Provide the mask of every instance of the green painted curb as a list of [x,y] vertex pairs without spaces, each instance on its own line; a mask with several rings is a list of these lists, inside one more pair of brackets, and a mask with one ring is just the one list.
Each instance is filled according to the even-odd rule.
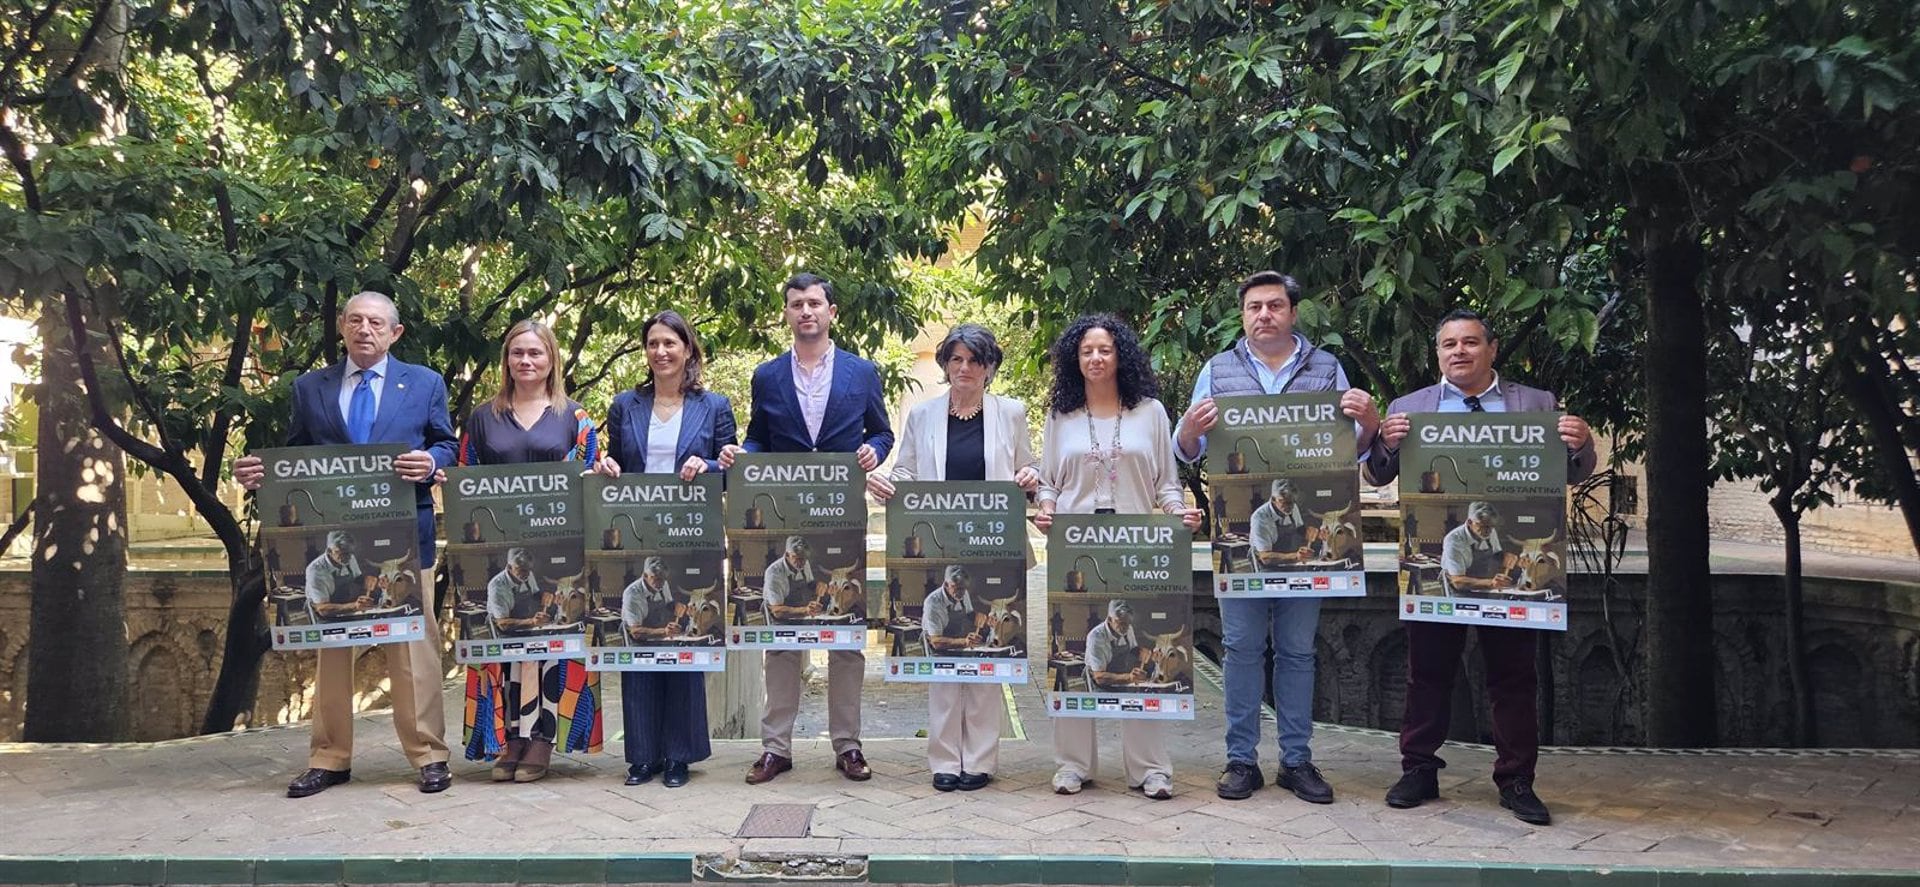
[[[1086,885],[1092,887],[1305,887],[1330,884],[1345,887],[1743,887],[1920,887],[1920,872],[1879,870],[1666,869],[1651,867],[1297,860],[1291,859],[1132,858],[1128,857],[879,855],[868,858],[868,882],[875,885]],[[690,884],[693,873],[693,854],[642,855],[220,858],[214,857],[0,857],[0,885],[353,885],[470,884],[515,885]]]

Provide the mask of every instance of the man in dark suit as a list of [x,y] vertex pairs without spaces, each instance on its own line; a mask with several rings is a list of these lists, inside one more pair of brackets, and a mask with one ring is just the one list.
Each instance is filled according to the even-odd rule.
[[[396,305],[386,295],[368,291],[348,299],[337,324],[347,351],[347,361],[302,375],[294,382],[292,419],[286,446],[370,443],[400,444],[413,448],[394,462],[400,479],[415,484],[421,575],[418,588],[432,588],[430,573],[436,553],[431,479],[438,469],[455,463],[456,436],[449,420],[446,389],[439,373],[391,358],[387,352],[403,331]],[[430,600],[424,608],[425,638],[387,647],[394,725],[405,755],[418,770],[421,792],[441,792],[451,785],[442,698],[443,670],[435,615]],[[288,797],[307,797],[350,779],[355,647],[320,649],[314,687],[309,769],[289,784]],[[247,455],[235,461],[233,477],[247,489],[258,489],[266,469],[257,455]]]
[[[739,453],[854,452],[863,471],[873,471],[886,457],[894,442],[878,373],[874,364],[835,346],[829,334],[837,313],[832,283],[818,276],[802,272],[784,284],[784,319],[795,336],[791,351],[759,365],[752,378],[752,411],[743,446],[724,447],[719,462],[729,468]],[[792,768],[791,735],[797,713],[805,651],[766,651],[765,658],[766,701],[762,722],[763,754],[745,776],[749,784],[763,783]],[[834,650],[829,653],[829,726],[838,769],[849,779],[859,781],[872,777],[860,744],[860,701],[865,660],[861,651]]]
[[[1411,429],[1410,414],[1440,412],[1538,412],[1559,410],[1554,394],[1500,379],[1493,366],[1498,344],[1484,318],[1460,308],[1443,317],[1435,339],[1443,381],[1392,401],[1362,470],[1370,483],[1388,484],[1399,475],[1399,446]],[[1537,635],[1534,629],[1476,626],[1484,662],[1497,756],[1493,772],[1503,806],[1524,822],[1550,825],[1550,813],[1533,788],[1539,745],[1535,669]],[[1437,770],[1446,765],[1436,754],[1449,732],[1453,686],[1465,641],[1466,625],[1405,621],[1409,664],[1405,711],[1400,736],[1403,776],[1386,794],[1389,806],[1408,809],[1438,796]],[[1590,427],[1576,415],[1562,415],[1557,430],[1567,449],[1569,482],[1584,480],[1594,470],[1595,454]]]

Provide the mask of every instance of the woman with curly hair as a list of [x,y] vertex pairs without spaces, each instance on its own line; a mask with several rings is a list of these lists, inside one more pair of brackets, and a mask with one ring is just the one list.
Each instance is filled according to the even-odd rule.
[[[1171,425],[1165,408],[1156,398],[1159,385],[1136,333],[1117,317],[1103,314],[1079,317],[1050,349],[1054,373],[1044,440],[1035,524],[1046,531],[1056,511],[1072,514],[1102,513],[1149,514],[1156,510],[1180,517],[1189,529],[1198,527],[1202,511],[1186,506],[1171,445]],[[1121,738],[1127,781],[1152,799],[1172,797],[1171,762],[1161,722],[1128,719],[1122,723]],[[1057,770],[1052,783],[1057,794],[1076,794],[1097,770],[1097,741],[1093,719],[1063,718],[1053,720]]]

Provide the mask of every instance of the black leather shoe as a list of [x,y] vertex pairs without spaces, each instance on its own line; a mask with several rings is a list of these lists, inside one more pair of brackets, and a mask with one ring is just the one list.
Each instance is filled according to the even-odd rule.
[[1302,800],[1317,804],[1331,804],[1334,800],[1334,791],[1311,762],[1294,767],[1283,767],[1276,779],[1276,786],[1291,791]]
[[1519,778],[1500,788],[1501,806],[1512,811],[1515,818],[1531,824],[1543,826],[1551,825],[1551,815],[1549,809],[1534,791],[1531,778]]
[[1230,800],[1240,800],[1248,798],[1256,791],[1264,786],[1264,778],[1258,767],[1252,764],[1238,761],[1230,761],[1217,782],[1216,791],[1219,798]]
[[960,786],[960,777],[954,774],[946,773],[935,773],[932,777],[932,784],[938,791],[949,792],[957,790]]
[[667,761],[663,770],[662,783],[665,788],[677,788],[686,785],[690,778],[689,765],[683,762]]
[[650,781],[665,768],[658,762],[630,765],[625,781],[625,785],[632,786],[640,785]]
[[1386,803],[1391,807],[1399,809],[1413,808],[1421,805],[1424,801],[1438,798],[1437,772],[1431,769],[1419,769],[1405,772],[1401,778],[1386,794]]
[[288,784],[287,798],[302,798],[316,794],[332,786],[345,783],[350,780],[350,770],[335,771],[318,768],[310,768]]
[[971,773],[963,771],[958,778],[958,788],[963,791],[975,791],[988,785],[992,780],[991,774],[981,773]]
[[452,778],[448,765],[444,762],[435,762],[424,766],[420,769],[419,782],[419,788],[422,793],[436,793],[444,791],[451,786]]

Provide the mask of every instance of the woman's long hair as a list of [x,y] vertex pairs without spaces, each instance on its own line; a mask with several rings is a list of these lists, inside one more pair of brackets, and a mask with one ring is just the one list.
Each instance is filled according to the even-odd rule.
[[1115,316],[1103,313],[1081,316],[1061,334],[1050,350],[1054,369],[1049,398],[1049,409],[1056,414],[1067,414],[1086,407],[1085,380],[1080,371],[1078,353],[1083,339],[1094,327],[1106,330],[1115,342],[1116,378],[1123,409],[1131,410],[1144,399],[1158,397],[1159,387],[1148,357],[1131,327]]
[[563,367],[555,334],[546,324],[528,318],[513,325],[502,340],[500,365],[501,373],[500,391],[492,399],[492,405],[497,414],[504,415],[511,410],[515,384],[509,363],[509,354],[512,342],[522,334],[533,333],[549,354],[549,369],[544,388],[550,403],[548,409],[557,413],[564,412],[569,403],[565,388]]
[[[689,323],[677,312],[669,309],[656,313],[643,322],[641,339],[643,346],[653,327],[657,325],[665,326],[680,339],[687,352],[680,389],[683,396],[701,394],[705,391],[703,383],[704,354],[697,337]],[[646,380],[636,387],[636,391],[643,393],[655,387],[649,363],[649,371]]]

